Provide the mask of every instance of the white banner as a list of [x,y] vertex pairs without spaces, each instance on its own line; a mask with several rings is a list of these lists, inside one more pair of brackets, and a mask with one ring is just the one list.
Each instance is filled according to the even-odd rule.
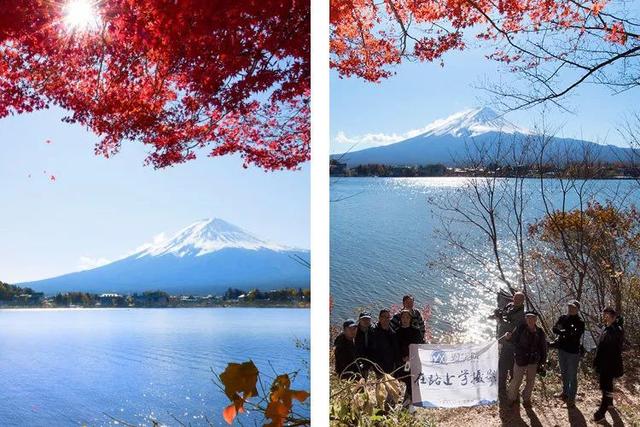
[[414,406],[429,407],[457,407],[493,404],[497,402],[498,396],[498,340],[480,344],[438,345],[431,344],[410,345],[410,361],[412,384],[412,398]]

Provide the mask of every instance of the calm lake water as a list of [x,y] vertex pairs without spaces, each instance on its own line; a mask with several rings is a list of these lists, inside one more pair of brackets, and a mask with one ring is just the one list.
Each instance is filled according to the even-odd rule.
[[[252,359],[261,371],[272,377],[273,369],[279,373],[301,371],[293,384],[294,388],[309,389],[308,371],[304,362],[309,360],[308,351],[296,348],[296,339],[309,339],[309,311],[302,309],[189,308],[179,309],[0,310],[0,426],[69,426],[78,425],[99,426],[116,424],[106,414],[135,425],[151,425],[150,419],[162,420],[167,425],[179,425],[172,416],[187,425],[205,425],[204,415],[215,425],[226,425],[219,415],[228,402],[225,396],[212,382],[212,371],[221,372],[228,362],[242,362]],[[250,416],[245,418],[246,424],[253,424]]]
[[[437,268],[438,260],[444,257],[469,273],[487,280],[487,286],[497,289],[499,283],[492,283],[486,272],[474,270],[472,264],[449,246],[436,232],[441,229],[442,215],[433,207],[459,198],[468,178],[331,178],[331,293],[333,301],[332,322],[338,325],[344,318],[356,316],[360,308],[368,308],[377,319],[378,309],[401,303],[402,295],[412,293],[418,305],[430,304],[433,311],[432,326],[436,334],[443,331],[460,330],[470,341],[492,337],[494,324],[486,320],[495,303],[495,293],[469,288],[445,275]],[[639,205],[637,194],[638,184],[633,181],[591,181],[588,190],[602,200],[614,198]],[[526,192],[532,194],[526,204],[525,221],[532,221],[542,216],[544,212],[538,190],[541,181],[533,179],[525,181]],[[486,240],[475,228],[451,223],[454,232],[463,234],[466,243],[475,248],[487,248]],[[548,180],[545,184],[558,202],[560,193],[557,180]],[[507,270],[515,270],[514,266],[507,265]],[[575,204],[576,198],[572,196],[570,201]]]

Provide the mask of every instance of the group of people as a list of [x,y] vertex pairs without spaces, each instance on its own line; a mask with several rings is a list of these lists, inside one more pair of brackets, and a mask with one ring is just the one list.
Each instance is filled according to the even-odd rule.
[[[531,396],[537,374],[546,375],[547,352],[549,348],[557,348],[563,390],[555,396],[566,402],[568,408],[574,408],[578,383],[578,369],[580,360],[586,351],[583,344],[585,324],[580,315],[580,303],[576,300],[567,302],[567,313],[558,318],[552,329],[556,339],[548,344],[545,332],[538,324],[538,314],[534,311],[525,311],[525,295],[517,291],[513,296],[513,300],[502,309],[498,309],[491,317],[498,320],[497,333],[500,344],[498,370],[498,385],[500,397],[511,404],[518,401],[522,382],[526,382],[522,395],[524,406],[531,405]],[[599,383],[602,394],[600,406],[593,416],[594,421],[602,421],[609,407],[613,405],[613,380],[623,375],[622,350],[624,335],[622,317],[610,306],[602,311],[602,321],[604,328],[598,339],[594,361],[594,368],[599,377]]]
[[[537,375],[546,376],[547,353],[550,347],[557,349],[563,388],[556,396],[566,402],[568,408],[575,407],[578,382],[578,367],[585,350],[583,344],[585,324],[580,315],[580,303],[575,300],[568,302],[566,315],[559,316],[552,329],[556,339],[549,344],[544,330],[538,325],[538,314],[534,311],[525,309],[525,295],[517,291],[506,306],[496,310],[491,318],[497,320],[497,336],[499,340],[498,387],[500,399],[512,404],[518,402],[523,381],[522,399],[524,406],[531,405],[531,397]],[[380,310],[377,323],[373,324],[371,314],[367,312],[361,312],[357,320],[349,319],[344,322],[342,332],[334,339],[335,368],[338,377],[351,379],[366,378],[372,370],[377,377],[386,374],[393,375],[406,384],[405,405],[411,404],[411,378],[409,366],[409,345],[424,343],[426,327],[420,311],[416,309],[413,295],[404,295],[402,309],[393,314],[387,309]],[[603,420],[609,407],[613,405],[613,380],[623,375],[622,348],[624,334],[622,318],[613,308],[609,307],[602,311],[603,330],[598,339],[594,361],[595,370],[598,375],[602,397],[600,405],[594,416],[595,421]]]
[[393,314],[387,309],[380,310],[377,324],[373,324],[370,312],[361,312],[357,320],[349,319],[343,323],[343,330],[336,338],[334,342],[335,367],[337,375],[342,379],[367,378],[372,370],[377,377],[386,374],[393,375],[406,384],[405,405],[409,405],[411,401],[411,379],[408,366],[410,344],[423,344],[426,330],[426,326],[420,311],[414,307],[415,302],[412,295],[404,295],[402,303],[402,309]]

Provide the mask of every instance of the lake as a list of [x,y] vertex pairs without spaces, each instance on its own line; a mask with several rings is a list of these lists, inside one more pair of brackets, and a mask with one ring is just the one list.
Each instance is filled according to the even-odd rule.
[[[442,228],[442,213],[434,210],[434,202],[438,205],[458,197],[468,179],[460,177],[440,178],[331,178],[331,293],[333,305],[331,319],[334,324],[340,324],[346,317],[356,317],[360,309],[365,308],[371,311],[376,320],[379,308],[401,305],[403,295],[409,293],[415,296],[417,306],[430,305],[433,312],[432,325],[435,334],[460,329],[468,340],[486,339],[493,335],[495,324],[485,319],[494,309],[495,293],[468,287],[444,274],[437,267],[438,260],[445,257],[482,280],[491,280],[484,271],[474,270],[472,265],[435,233]],[[589,190],[600,199],[615,198],[638,204],[637,182],[623,180],[589,182]],[[524,213],[525,221],[532,221],[542,216],[544,212],[540,197],[535,195],[541,181],[535,179],[525,180],[525,188],[531,195]],[[455,233],[467,234],[466,243],[481,249],[487,246],[477,229],[456,224],[451,224]],[[558,180],[546,180],[545,184],[558,201]],[[498,290],[498,283],[487,282],[488,286]],[[507,270],[514,270],[515,266],[508,266]]]
[[[309,360],[308,351],[296,347],[296,339],[309,339],[309,309],[198,308],[172,309],[44,309],[0,310],[0,426],[72,426],[77,425],[100,426],[117,424],[109,416],[134,425],[150,425],[154,418],[169,425],[180,425],[172,417],[187,425],[206,425],[205,416],[215,425],[226,425],[219,414],[228,403],[226,396],[212,382],[214,376],[210,370],[221,373],[228,362],[243,362],[252,359],[260,370],[272,379],[274,370],[279,373],[301,370],[292,387],[309,390],[308,368],[305,362]],[[247,424],[252,424],[252,416],[243,416]]]

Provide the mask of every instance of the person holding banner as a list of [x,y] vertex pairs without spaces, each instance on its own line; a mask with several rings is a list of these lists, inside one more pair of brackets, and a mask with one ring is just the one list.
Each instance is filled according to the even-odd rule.
[[400,360],[404,364],[404,368],[398,372],[399,379],[405,383],[406,387],[403,406],[408,407],[412,402],[412,392],[409,356],[410,352],[408,347],[412,344],[424,344],[424,334],[417,328],[412,325],[413,318],[411,310],[404,309],[400,313],[400,326],[396,332],[398,344]]
[[504,308],[495,310],[493,316],[489,317],[497,320],[497,336],[500,340],[498,367],[498,384],[499,396],[505,397],[506,391],[506,386],[508,377],[513,377],[514,356],[515,350],[512,342],[504,339],[500,339],[508,333],[512,332],[519,326],[525,323],[525,318],[524,314],[525,310],[524,304],[525,300],[525,295],[521,292],[516,292],[513,296],[512,302],[507,304]]
[[399,357],[398,345],[396,335],[390,325],[391,315],[389,309],[382,309],[379,313],[378,323],[374,326],[375,356],[374,361],[382,372],[375,371],[379,377],[382,373],[391,374],[394,372],[397,366]]
[[594,415],[594,421],[599,422],[605,419],[605,414],[609,407],[613,405],[613,380],[623,375],[622,349],[624,338],[623,323],[622,319],[613,308],[608,307],[603,310],[602,317],[605,327],[599,339],[594,360],[594,367],[599,376],[600,388],[602,392],[602,399],[599,408]]
[[517,401],[523,379],[526,375],[526,384],[522,394],[524,406],[531,406],[531,397],[537,372],[544,374],[544,367],[547,357],[547,344],[546,335],[542,329],[537,325],[537,313],[533,311],[527,311],[525,314],[525,324],[519,326],[511,333],[507,333],[506,338],[513,344],[515,351],[515,361],[513,369],[513,377],[508,387],[508,401],[513,404]]
[[580,318],[579,314],[580,304],[576,299],[568,303],[568,314],[560,316],[552,330],[559,337],[550,346],[558,349],[558,355],[561,374],[563,385],[563,391],[557,396],[566,402],[568,408],[575,408],[575,399],[577,391],[577,377],[582,345],[582,337],[585,330],[585,324]]

